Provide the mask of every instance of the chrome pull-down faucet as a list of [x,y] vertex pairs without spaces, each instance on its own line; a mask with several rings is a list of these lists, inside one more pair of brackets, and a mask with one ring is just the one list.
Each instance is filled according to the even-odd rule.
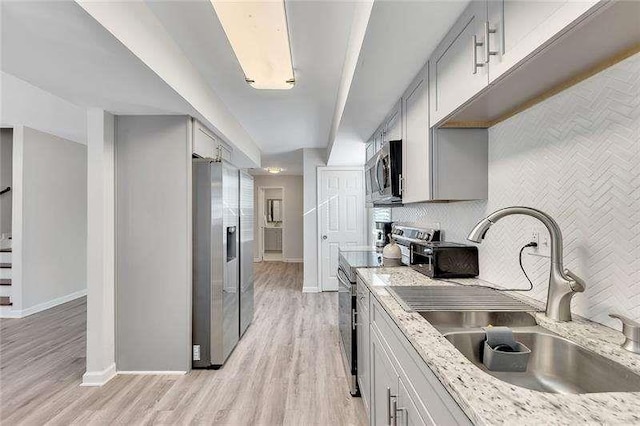
[[468,240],[478,243],[482,242],[488,229],[499,220],[509,215],[524,215],[533,217],[541,221],[549,231],[550,237],[550,256],[551,260],[548,293],[546,308],[546,316],[557,321],[571,321],[571,312],[570,308],[571,300],[574,294],[586,290],[584,281],[568,270],[563,268],[563,241],[561,231],[556,221],[547,214],[539,210],[527,207],[514,206],[498,210],[483,219],[475,226],[468,236]]

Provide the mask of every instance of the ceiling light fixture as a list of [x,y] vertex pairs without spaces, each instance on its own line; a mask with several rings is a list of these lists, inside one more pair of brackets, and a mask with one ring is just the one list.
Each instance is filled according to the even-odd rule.
[[271,174],[278,174],[285,170],[284,169],[277,167],[268,167],[264,169]]
[[211,0],[213,6],[245,75],[245,80],[253,87],[257,89],[290,89],[295,85],[284,0],[269,0],[265,1],[247,0]]

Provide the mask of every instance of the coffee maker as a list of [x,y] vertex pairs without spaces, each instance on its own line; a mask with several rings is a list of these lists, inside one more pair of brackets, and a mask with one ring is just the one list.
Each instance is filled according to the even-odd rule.
[[389,243],[389,236],[392,231],[392,222],[375,222],[375,227],[373,232],[374,234],[374,240],[376,248],[384,248],[385,245]]

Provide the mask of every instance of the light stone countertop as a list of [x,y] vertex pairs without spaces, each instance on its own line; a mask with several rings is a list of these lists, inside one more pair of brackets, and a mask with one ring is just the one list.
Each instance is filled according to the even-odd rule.
[[[530,390],[504,382],[482,371],[474,365],[435,329],[428,321],[418,314],[405,311],[386,288],[390,286],[435,285],[456,285],[445,281],[433,280],[407,267],[358,269],[357,273],[437,377],[473,423],[478,424],[580,424],[640,424],[640,392],[628,393],[554,394]],[[624,339],[621,333],[606,326],[575,316],[572,322],[560,323],[550,320],[541,312],[535,315],[539,325],[579,345],[617,362],[640,374],[640,356],[625,351],[620,346]],[[454,279],[461,284],[491,285],[484,281],[472,279]],[[541,310],[545,306],[532,298],[518,297]]]

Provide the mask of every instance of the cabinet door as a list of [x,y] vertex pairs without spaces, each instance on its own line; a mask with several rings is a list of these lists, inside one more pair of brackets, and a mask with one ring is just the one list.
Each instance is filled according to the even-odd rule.
[[273,234],[272,229],[268,228],[264,228],[264,250],[267,251],[273,251],[275,246],[273,238]]
[[402,100],[399,100],[394,107],[386,120],[385,141],[386,142],[393,140],[400,140],[403,138],[402,125]]
[[369,373],[370,375],[369,360],[370,351],[369,344],[369,322],[367,310],[363,305],[364,298],[358,296],[357,307],[358,316],[357,325],[357,378],[362,400],[367,413],[369,413],[370,399],[370,384]]
[[[487,1],[472,1],[455,24],[436,49],[430,60],[431,112],[431,125],[438,123],[488,85],[488,71],[485,62],[483,45],[484,41],[484,26],[487,19]],[[474,39],[478,45],[473,44]]]
[[404,109],[403,120],[404,133],[403,144],[402,198],[404,203],[427,201],[431,199],[431,175],[429,111],[428,65],[425,65],[404,94],[403,99]]
[[490,55],[489,68],[489,80],[492,82],[565,29],[573,22],[592,9],[600,0],[582,0],[574,1],[570,0],[536,1],[508,0],[488,0],[488,26],[485,30],[496,31],[489,34],[489,48],[494,54]]
[[381,138],[380,140],[381,134],[380,129],[376,129],[376,130],[373,136],[374,148],[374,156],[377,155],[377,154],[381,147],[382,143]]
[[216,150],[219,142],[213,133],[211,132],[198,121],[193,118],[193,154],[194,154],[202,158],[215,158],[216,154]]
[[371,406],[370,413],[372,426],[388,426],[393,424],[392,404],[397,396],[398,386],[398,375],[390,360],[376,331],[375,330],[370,333],[371,340],[370,344],[371,352]]
[[409,426],[436,425],[431,418],[424,420],[420,415],[418,408],[411,397],[402,378],[400,377],[398,387],[397,414],[397,420],[396,425]]
[[373,157],[375,153],[375,144],[372,138],[366,145],[366,161],[367,161]]

